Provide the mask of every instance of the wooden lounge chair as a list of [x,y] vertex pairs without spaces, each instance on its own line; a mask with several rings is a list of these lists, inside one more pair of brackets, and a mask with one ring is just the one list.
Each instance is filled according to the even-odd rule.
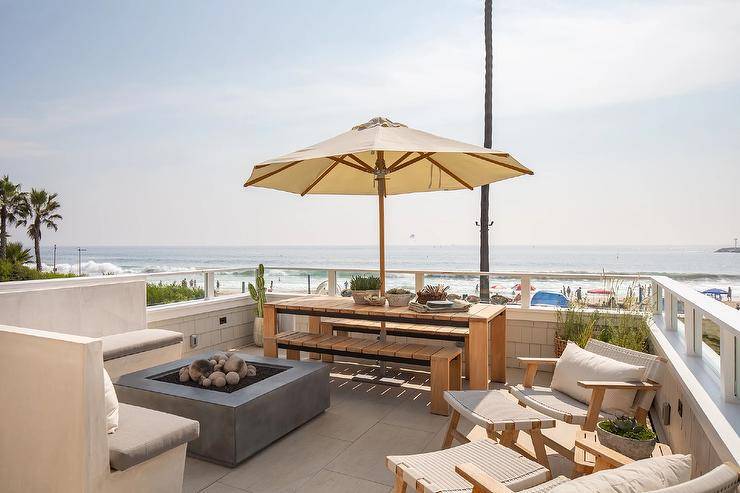
[[[405,493],[410,490],[421,493],[508,493],[516,491],[524,493],[544,493],[553,491],[557,486],[563,486],[562,491],[568,491],[567,484],[572,481],[563,475],[547,481],[547,470],[540,465],[489,439],[487,439],[435,452],[404,456],[389,456],[386,460],[387,466],[395,475],[394,493]],[[728,493],[734,491],[740,481],[740,470],[735,464],[725,463],[702,476],[684,483],[653,491],[663,493]],[[591,450],[601,463],[608,464],[610,468],[625,466],[635,461],[602,446],[592,447]],[[605,480],[604,475],[609,471],[600,471],[589,477]],[[687,456],[671,456],[683,458]]]
[[[624,348],[600,341],[591,338],[585,347],[586,351],[627,364],[645,367],[642,381],[578,381],[579,386],[592,390],[588,404],[582,402],[552,388],[533,385],[538,368],[542,365],[555,365],[559,358],[539,358],[519,357],[518,360],[527,365],[523,383],[510,388],[510,392],[518,399],[521,405],[530,407],[550,417],[572,424],[580,425],[583,430],[594,431],[598,420],[616,417],[601,409],[605,393],[614,389],[637,390],[630,414],[644,424],[656,392],[660,387],[659,383],[665,362],[661,357]],[[562,455],[573,461],[573,449],[557,442],[545,435],[545,443]]]

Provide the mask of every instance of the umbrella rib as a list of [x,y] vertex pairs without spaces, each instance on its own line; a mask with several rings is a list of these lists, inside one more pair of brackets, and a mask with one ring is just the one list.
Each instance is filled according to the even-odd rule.
[[252,180],[247,181],[244,185],[244,187],[250,186],[255,184],[278,173],[283,171],[303,161],[299,160],[287,164],[284,166],[278,169],[265,174]]
[[332,157],[328,157],[328,158],[336,163],[340,163],[352,168],[360,171],[365,173],[372,174],[372,171],[369,170],[356,164],[348,162],[341,157],[340,158]]
[[346,156],[351,159],[357,163],[361,166],[365,168],[370,172],[374,172],[374,168],[363,161],[353,154],[350,154]]
[[405,153],[400,157],[386,169],[390,170],[396,166],[400,163],[410,155],[413,154],[413,150]]
[[473,191],[473,187],[467,183],[457,176],[431,157],[427,157],[427,159],[444,172],[448,175],[467,188]]
[[304,196],[320,182],[327,175],[337,166],[338,162],[334,162],[334,163],[321,173],[301,194],[301,196]]
[[511,164],[503,162],[490,158],[482,156],[472,153],[465,153],[465,154],[479,159],[494,164],[517,171],[521,172],[525,174],[533,175],[533,172],[530,170],[525,168],[521,168]]
[[420,153],[420,155],[405,162],[397,165],[395,164],[388,169],[388,173],[392,173],[400,170],[410,165],[429,157],[435,153]]

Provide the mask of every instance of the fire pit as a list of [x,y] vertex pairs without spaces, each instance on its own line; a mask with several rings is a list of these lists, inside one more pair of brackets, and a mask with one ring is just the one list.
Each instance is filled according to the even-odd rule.
[[187,445],[189,455],[232,467],[329,408],[329,367],[319,362],[286,360],[253,356],[242,353],[228,353],[229,357],[235,355],[254,368],[254,375],[246,375],[234,385],[228,383],[218,388],[212,381],[208,387],[201,386],[202,379],[181,381],[181,370],[197,360],[211,361],[212,353],[205,353],[122,376],[115,384],[119,401],[194,419],[200,421],[200,437]]

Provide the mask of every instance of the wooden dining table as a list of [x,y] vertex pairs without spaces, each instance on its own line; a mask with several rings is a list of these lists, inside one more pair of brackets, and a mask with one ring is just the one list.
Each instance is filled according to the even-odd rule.
[[309,332],[320,333],[321,317],[343,318],[396,323],[406,323],[468,328],[469,359],[466,363],[469,368],[469,389],[487,390],[489,380],[506,384],[506,307],[502,305],[480,304],[473,304],[467,312],[416,312],[407,307],[372,306],[356,304],[352,298],[312,295],[267,302],[264,307],[264,356],[269,357],[278,357],[276,334],[280,332],[278,324],[278,314],[309,316]]

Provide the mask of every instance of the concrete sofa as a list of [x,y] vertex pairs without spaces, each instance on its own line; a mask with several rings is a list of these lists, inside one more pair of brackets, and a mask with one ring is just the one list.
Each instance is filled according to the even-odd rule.
[[0,408],[0,475],[3,492],[66,492],[85,493],[150,492],[181,493],[187,442],[198,437],[199,423],[185,418],[125,404],[119,406],[119,429],[113,434],[107,435],[103,377],[103,342],[99,339],[0,325],[0,371],[2,375],[2,404]]
[[102,337],[102,348],[104,365],[113,381],[122,375],[182,358],[183,337],[182,333],[173,331],[158,329],[144,329],[115,334]]

